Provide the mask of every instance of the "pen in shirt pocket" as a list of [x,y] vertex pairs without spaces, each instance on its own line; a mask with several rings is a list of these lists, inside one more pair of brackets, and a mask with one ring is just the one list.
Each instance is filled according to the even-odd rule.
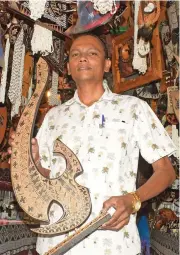
[[103,129],[105,126],[105,119],[104,114],[102,114],[101,119],[101,124],[99,124],[99,126],[101,130],[101,135],[103,135]]
[[106,127],[105,126],[105,118],[103,114],[102,115],[102,128]]

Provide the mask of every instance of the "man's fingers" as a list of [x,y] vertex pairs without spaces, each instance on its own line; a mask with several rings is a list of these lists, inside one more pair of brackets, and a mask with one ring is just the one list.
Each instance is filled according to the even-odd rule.
[[14,141],[15,136],[15,132],[12,132],[10,136]]
[[121,210],[116,210],[116,211],[113,215],[111,219],[109,221],[102,225],[102,227],[108,227],[115,223],[120,217],[120,216],[122,212]]
[[120,223],[125,221],[126,219],[127,223],[126,224],[130,223],[129,222],[130,217],[126,214],[124,214],[124,215],[117,219],[117,221],[113,223],[109,226],[107,227],[113,228],[120,224]]
[[10,134],[9,138],[10,136],[10,139],[14,140],[15,136],[15,131],[11,131]]
[[128,224],[129,220],[128,219],[124,219],[126,220],[120,222],[119,224],[114,227],[111,228],[111,230],[118,231],[124,227],[124,226]]
[[118,223],[116,226],[107,228],[102,228],[105,229],[115,231],[119,231],[121,229],[126,225],[128,224],[129,220],[129,218],[126,218],[126,219]]
[[7,150],[9,154],[12,154],[12,150],[10,146],[8,149],[9,150]]
[[31,143],[33,144],[31,145],[36,145],[37,143],[37,142],[36,138],[32,138]]
[[101,210],[106,211],[107,211],[112,207],[116,208],[116,198],[114,197],[112,197],[110,198],[103,203],[103,209]]
[[15,145],[14,141],[15,140],[10,138],[8,142],[8,143],[10,146],[14,146]]
[[102,228],[103,227],[108,228],[114,227],[122,221],[124,221],[124,220],[129,218],[129,215],[126,211],[124,212],[118,210],[118,211],[115,212],[113,216],[107,223],[103,224]]

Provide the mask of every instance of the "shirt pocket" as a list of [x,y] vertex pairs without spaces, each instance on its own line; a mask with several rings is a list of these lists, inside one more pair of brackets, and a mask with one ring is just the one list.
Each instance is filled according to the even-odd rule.
[[129,136],[130,134],[130,126],[127,122],[123,121],[119,121],[118,123],[112,123],[114,122],[109,123],[105,123],[104,127],[100,127],[96,133],[94,141],[94,145],[96,149],[98,158],[102,158],[101,155],[103,155],[103,158],[114,158],[119,157],[124,154],[127,148]]

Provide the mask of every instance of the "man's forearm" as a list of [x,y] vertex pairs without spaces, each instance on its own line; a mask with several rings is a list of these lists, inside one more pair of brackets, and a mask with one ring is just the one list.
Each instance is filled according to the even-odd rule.
[[165,157],[161,159],[152,164],[154,171],[154,172],[150,179],[143,185],[139,188],[137,189],[137,193],[139,196],[141,200],[141,202],[148,200],[151,198],[156,196],[166,189],[166,188],[172,184],[176,177],[174,169],[168,157]]

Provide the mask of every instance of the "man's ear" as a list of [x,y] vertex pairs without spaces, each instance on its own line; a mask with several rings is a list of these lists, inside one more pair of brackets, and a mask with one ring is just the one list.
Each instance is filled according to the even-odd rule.
[[68,75],[71,75],[69,64],[68,62],[67,65]]
[[110,59],[106,59],[105,62],[104,72],[109,72],[111,65],[111,60]]

